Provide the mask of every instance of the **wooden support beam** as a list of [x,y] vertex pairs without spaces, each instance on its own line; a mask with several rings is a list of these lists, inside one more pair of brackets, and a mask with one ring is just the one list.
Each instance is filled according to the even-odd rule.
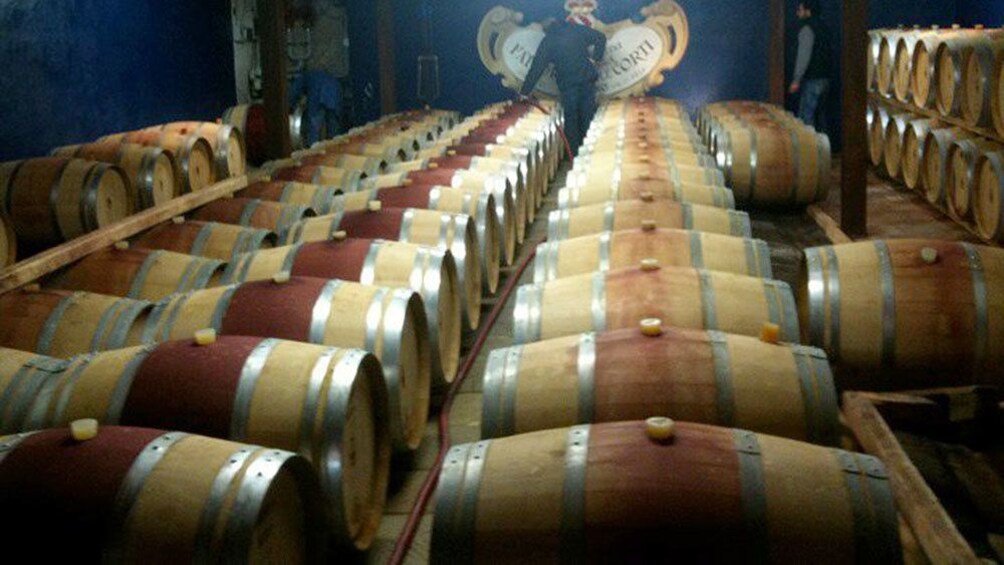
[[769,87],[769,102],[784,107],[787,87],[785,79],[786,70],[785,66],[786,40],[785,34],[786,30],[786,4],[784,0],[769,0],[770,36],[768,61]]
[[842,88],[842,127],[841,194],[841,227],[843,232],[855,239],[867,234],[867,171],[869,163],[866,122],[865,118],[868,98],[866,83],[867,74],[866,63],[868,44],[868,0],[844,0],[842,24],[843,32],[841,66]]
[[867,452],[881,459],[886,466],[899,511],[906,521],[931,563],[979,563],[979,560],[944,509],[875,407],[867,397],[859,393],[848,392],[843,394],[843,412],[847,423],[857,439]]
[[381,107],[382,114],[390,114],[395,112],[397,108],[396,97],[396,82],[394,29],[393,14],[393,6],[391,0],[376,0],[379,72]]
[[247,176],[235,177],[130,216],[119,222],[74,239],[0,271],[0,295],[37,280],[95,252],[138,234],[154,226],[246,187],[251,180],[257,180],[264,175],[256,175],[251,178]]
[[286,27],[285,18],[286,0],[257,0],[258,20],[257,24],[260,40],[259,45],[262,70],[262,81],[265,112],[266,155],[268,159],[281,159],[289,156],[292,151],[289,130],[289,116],[287,64]]

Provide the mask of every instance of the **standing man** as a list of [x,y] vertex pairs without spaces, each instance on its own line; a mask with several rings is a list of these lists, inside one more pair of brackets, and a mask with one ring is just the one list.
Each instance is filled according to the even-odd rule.
[[324,42],[338,37],[338,26],[334,12],[334,3],[330,0],[313,0],[312,6],[308,6],[311,15],[305,23],[311,30],[310,55],[305,64],[304,72],[292,82],[289,95],[291,110],[298,104],[301,96],[306,95],[306,106],[303,117],[304,145],[308,147],[321,140],[322,134],[327,139],[340,133],[341,125],[342,96],[340,82],[336,76],[337,64],[336,52],[333,46]]
[[595,85],[598,75],[596,67],[605,54],[606,38],[604,34],[588,26],[561,21],[548,20],[545,24],[545,37],[541,42],[520,92],[525,97],[532,92],[546,68],[553,63],[565,121],[564,127],[572,153],[576,153],[583,140],[597,108]]
[[801,93],[799,107],[799,118],[808,125],[813,126],[822,131],[825,125],[825,96],[829,90],[832,73],[832,57],[829,36],[819,17],[819,0],[800,0],[796,14],[799,20],[798,47],[793,79],[789,89],[790,94]]

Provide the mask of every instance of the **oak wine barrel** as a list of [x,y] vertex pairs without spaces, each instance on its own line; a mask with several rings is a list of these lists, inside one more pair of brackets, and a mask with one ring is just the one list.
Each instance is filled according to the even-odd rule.
[[178,133],[184,135],[199,135],[208,141],[213,151],[217,179],[223,179],[242,175],[246,172],[247,154],[244,138],[241,130],[231,125],[208,122],[186,121],[169,123],[159,127],[164,131]]
[[550,212],[548,222],[548,239],[553,241],[612,231],[618,231],[650,227],[691,230],[751,238],[751,227],[748,214],[740,211],[666,201],[623,200],[614,202],[571,209],[561,209]]
[[561,428],[455,446],[449,450],[440,474],[431,545],[432,563],[659,562],[668,561],[719,563],[866,562],[897,563],[902,560],[896,506],[887,472],[878,458],[747,431],[692,423],[676,423],[670,440],[652,440],[644,420]]
[[347,169],[313,165],[302,165],[298,166],[281,168],[272,171],[271,178],[277,181],[293,181],[318,185],[325,185],[337,187],[340,192],[353,192],[359,189],[359,183],[363,176],[360,171],[353,169]]
[[959,128],[948,127],[944,128],[931,129],[926,136],[923,147],[923,162],[920,183],[922,193],[929,203],[944,206],[946,202],[951,165],[949,153],[955,141],[972,138],[973,134]]
[[644,266],[578,276],[521,286],[518,290],[514,315],[514,341],[518,344],[592,331],[602,331],[636,327],[640,319],[657,318],[674,327],[714,330],[759,337],[766,322],[779,326],[782,341],[798,342],[798,314],[790,287],[780,281],[689,268]]
[[324,563],[327,559],[326,518],[318,482],[308,461],[294,453],[188,434],[133,427],[102,426],[92,440],[76,441],[67,427],[0,438],[0,502],[5,510],[0,517],[0,525],[11,539],[36,540],[42,523],[52,542],[33,547],[33,556],[47,562],[257,562]]
[[948,153],[946,188],[946,205],[950,213],[961,219],[968,219],[971,214],[972,192],[974,192],[975,166],[980,155],[1002,149],[1001,144],[988,140],[974,137],[966,139],[956,140],[951,146]]
[[1004,242],[1004,150],[981,155],[977,160],[973,185],[974,191],[972,203],[975,228],[980,236],[989,241]]
[[386,496],[391,450],[387,424],[387,395],[380,363],[362,350],[331,348],[289,341],[237,336],[220,336],[205,346],[187,340],[81,356],[64,363],[64,370],[54,373],[38,371],[38,359],[14,369],[26,371],[9,396],[18,399],[11,407],[24,416],[3,426],[4,433],[65,426],[77,419],[94,418],[105,424],[174,429],[215,438],[252,442],[299,453],[313,462],[324,491],[333,535],[342,544],[366,550],[376,534]]
[[882,240],[807,249],[803,279],[799,287],[799,302],[804,341],[826,350],[843,382],[862,390],[917,388],[979,384],[996,385],[1004,380],[1004,331],[993,322],[1004,316],[1004,250],[958,242],[926,240]]
[[217,179],[212,148],[208,141],[200,135],[196,134],[183,135],[178,133],[155,130],[141,130],[137,131],[109,135],[99,138],[97,142],[106,143],[136,144],[157,147],[170,151],[175,159],[175,177],[180,179],[183,192],[192,192],[200,190],[214,183]]
[[227,223],[248,227],[264,229],[276,233],[281,240],[290,228],[298,222],[304,219],[316,216],[314,210],[305,206],[268,201],[250,198],[238,198],[222,198],[209,203],[194,211],[191,216],[194,220]]
[[138,209],[146,209],[166,202],[176,197],[181,190],[180,181],[175,175],[176,165],[172,154],[160,148],[128,143],[115,143],[105,142],[61,147],[53,151],[52,155],[58,157],[87,159],[118,165],[129,180],[132,193]]
[[623,180],[619,182],[606,184],[598,183],[587,186],[568,186],[560,189],[557,196],[559,208],[574,208],[622,200],[665,200],[689,204],[696,204],[727,209],[735,209],[735,197],[730,189],[718,186],[693,184],[659,180]]
[[421,443],[429,407],[431,366],[428,327],[420,295],[409,290],[368,286],[350,282],[304,277],[292,277],[287,281],[259,281],[175,295],[157,304],[150,314],[141,337],[130,340],[130,345],[191,338],[199,329],[213,328],[221,335],[239,335],[278,338],[330,346],[364,349],[376,355],[383,365],[388,389],[390,412],[389,426],[395,446],[399,449],[415,449]]
[[14,228],[13,222],[2,209],[0,205],[0,270],[15,263],[17,259],[17,237]]
[[333,199],[342,193],[341,187],[291,181],[258,181],[251,184],[235,194],[242,198],[250,198],[303,206],[313,209],[318,214],[325,214],[330,213]]
[[237,255],[274,246],[276,242],[276,235],[268,230],[214,222],[186,221],[177,217],[175,221],[163,223],[137,236],[132,243],[132,247],[146,249],[160,249],[216,259],[226,262],[232,261]]

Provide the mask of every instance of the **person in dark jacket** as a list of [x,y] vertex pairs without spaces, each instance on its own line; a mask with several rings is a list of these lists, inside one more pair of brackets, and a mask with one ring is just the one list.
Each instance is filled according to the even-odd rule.
[[545,37],[540,44],[520,93],[525,97],[532,92],[543,73],[549,65],[553,65],[565,119],[564,127],[572,152],[576,153],[584,137],[597,108],[595,85],[598,75],[597,66],[604,56],[606,45],[605,34],[589,27],[561,20],[548,23],[545,27]]
[[825,97],[829,89],[832,71],[832,61],[831,48],[828,34],[819,17],[819,0],[801,0],[798,6],[797,15],[800,21],[800,27],[798,35],[798,46],[793,79],[789,89],[790,94],[800,93],[799,117],[802,121],[818,130],[824,129],[825,121],[823,110],[825,106]]

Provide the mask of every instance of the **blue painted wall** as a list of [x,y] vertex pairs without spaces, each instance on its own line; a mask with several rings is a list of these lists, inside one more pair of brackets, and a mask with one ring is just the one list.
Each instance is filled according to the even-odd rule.
[[104,134],[177,119],[215,119],[235,99],[229,2],[222,0],[178,0],[153,2],[138,0],[0,0],[0,127],[0,160],[45,154],[55,146],[89,140]]
[[1004,26],[1004,0],[957,0],[958,10],[958,22],[963,25],[968,26],[982,24],[988,27],[997,27]]

